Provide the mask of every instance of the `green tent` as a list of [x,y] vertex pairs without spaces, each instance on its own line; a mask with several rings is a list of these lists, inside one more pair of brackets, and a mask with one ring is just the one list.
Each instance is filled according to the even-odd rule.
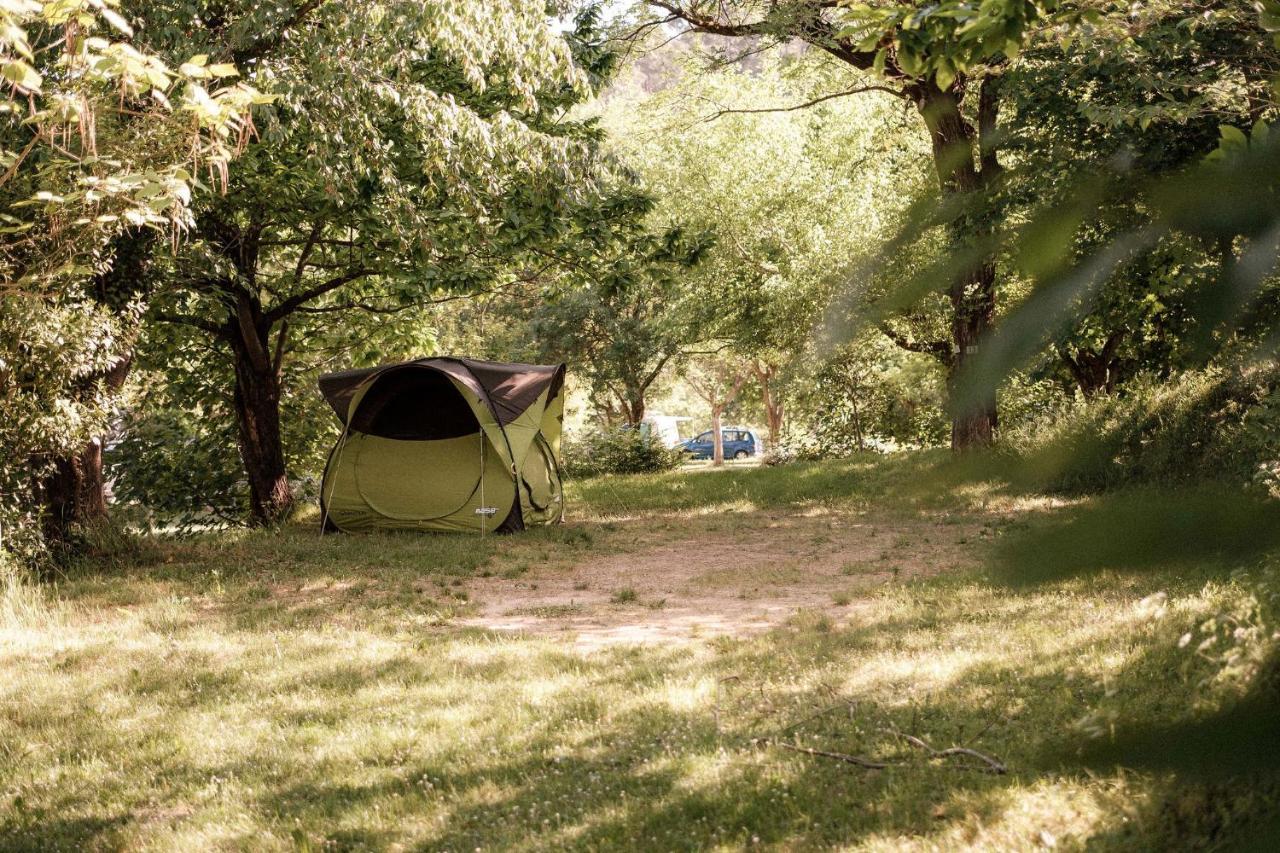
[[320,389],[342,423],[343,431],[329,456],[321,486],[322,522],[327,530],[356,531],[382,529],[485,532],[521,530],[529,526],[561,522],[564,511],[559,459],[564,403],[564,365],[543,366],[440,357],[321,376]]

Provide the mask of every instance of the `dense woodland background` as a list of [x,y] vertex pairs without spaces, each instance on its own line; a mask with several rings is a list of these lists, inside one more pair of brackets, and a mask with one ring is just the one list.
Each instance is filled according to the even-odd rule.
[[1265,484],[1274,478],[1273,254],[1269,165],[1275,55],[1268,14],[1250,4],[962,3],[923,7],[796,4],[569,6],[551,11],[514,3],[505,15],[458,9],[158,5],[14,7],[9,38],[5,264],[6,552],[25,562],[108,517],[102,484],[110,479],[120,512],[154,523],[274,523],[311,495],[335,428],[314,389],[319,372],[434,353],[570,363],[581,424],[636,425],[659,393],[687,401],[680,411],[760,424],[778,458],[836,456],[863,447],[992,446],[1018,456],[1050,443],[1097,442],[1055,485],[1090,489],[1128,480],[1225,476]]

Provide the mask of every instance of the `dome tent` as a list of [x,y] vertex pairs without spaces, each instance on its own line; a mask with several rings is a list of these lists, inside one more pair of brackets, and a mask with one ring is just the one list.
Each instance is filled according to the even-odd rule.
[[366,369],[327,374],[319,379],[320,390],[343,424],[342,434],[330,453],[321,484],[322,523],[330,530],[407,529],[470,532],[514,531],[535,525],[560,523],[564,511],[559,459],[564,403],[564,365],[544,366],[437,357]]

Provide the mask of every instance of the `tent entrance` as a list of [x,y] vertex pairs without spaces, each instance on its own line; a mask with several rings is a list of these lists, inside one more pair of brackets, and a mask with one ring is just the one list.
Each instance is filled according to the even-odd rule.
[[434,369],[412,366],[391,371],[379,377],[365,393],[352,417],[350,426],[353,431],[382,438],[412,441],[429,441],[458,438],[480,432],[481,427],[471,407],[449,377]]
[[349,449],[356,490],[369,509],[385,518],[416,523],[434,521],[463,513],[482,489],[486,465],[494,450],[472,406],[452,379],[436,369],[414,365],[392,370],[377,378],[363,394],[351,421],[355,439]]

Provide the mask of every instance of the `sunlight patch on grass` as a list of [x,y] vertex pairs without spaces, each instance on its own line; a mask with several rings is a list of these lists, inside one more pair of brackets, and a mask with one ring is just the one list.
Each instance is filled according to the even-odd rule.
[[[552,572],[562,551],[566,565],[652,545],[625,524],[608,522],[523,537],[316,537],[314,529],[218,534],[171,543],[127,571],[66,580],[55,616],[0,627],[0,848],[121,849],[656,849],[1032,849],[1048,846],[1118,850],[1204,844],[1224,836],[1235,818],[1276,807],[1266,786],[1234,787],[1102,769],[1073,769],[1070,756],[1087,736],[1075,725],[1085,714],[1115,709],[1140,723],[1186,719],[1214,668],[1177,647],[1179,635],[1215,614],[1247,611],[1245,590],[1180,568],[1133,576],[1116,572],[1016,589],[999,585],[980,568],[884,586],[833,620],[827,598],[769,633],[671,645],[616,645],[587,653],[558,638],[524,639],[446,623],[464,581],[483,572],[491,584],[519,563]],[[858,521],[882,532],[883,548],[921,549],[924,536],[946,543],[980,528],[998,535],[997,518],[973,515],[952,495],[931,504],[883,494],[927,464],[910,458],[656,476],[571,485],[592,502],[581,513],[601,517],[627,503],[639,524],[666,533],[715,524],[721,540],[760,518],[713,518],[709,508],[739,502],[796,518],[811,511],[846,520],[873,504],[876,514]],[[940,747],[965,743],[999,757],[1012,771],[1000,777],[932,761],[887,731],[911,732]],[[897,765],[882,772],[762,745],[769,738],[792,738],[816,748],[891,758]],[[761,563],[759,576],[715,569],[708,583],[786,585],[804,563]],[[834,560],[830,571],[881,572],[873,553]],[[602,598],[632,581],[621,577],[591,581]],[[973,565],[984,561],[992,543],[973,533]],[[611,613],[654,618],[642,607],[618,606]],[[1013,505],[1005,495],[989,495],[988,511]],[[1018,512],[1054,512],[1029,497]],[[1238,695],[1242,685],[1224,681],[1221,696]]]

